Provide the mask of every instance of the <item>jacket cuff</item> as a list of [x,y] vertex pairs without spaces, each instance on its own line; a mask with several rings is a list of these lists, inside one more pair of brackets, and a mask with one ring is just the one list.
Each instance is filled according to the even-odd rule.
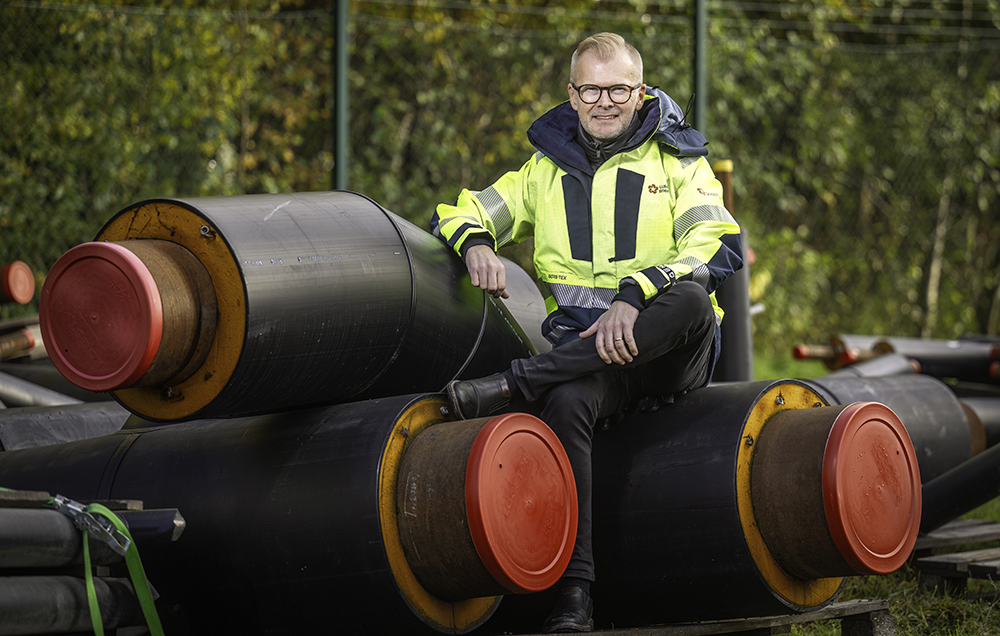
[[494,245],[494,241],[484,238],[470,238],[462,245],[460,254],[463,261],[465,258],[468,250],[472,247],[478,245],[486,245],[493,249]]
[[641,311],[645,308],[645,296],[640,286],[636,284],[625,283],[621,285],[620,290],[612,300],[625,302],[630,305]]

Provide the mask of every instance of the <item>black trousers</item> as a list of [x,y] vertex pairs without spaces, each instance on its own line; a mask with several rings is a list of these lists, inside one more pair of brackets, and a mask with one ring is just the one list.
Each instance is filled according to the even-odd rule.
[[577,536],[573,554],[564,575],[595,581],[592,541],[592,488],[591,453],[595,426],[599,420],[623,410],[640,397],[678,393],[705,385],[714,364],[715,314],[708,294],[704,288],[694,282],[681,282],[659,295],[651,305],[640,313],[632,330],[639,353],[626,365],[606,364],[597,353],[594,338],[580,339],[531,358],[515,360],[511,368],[516,384],[527,400],[541,404],[541,418],[555,432],[565,449],[574,472],[578,498],[579,515]]

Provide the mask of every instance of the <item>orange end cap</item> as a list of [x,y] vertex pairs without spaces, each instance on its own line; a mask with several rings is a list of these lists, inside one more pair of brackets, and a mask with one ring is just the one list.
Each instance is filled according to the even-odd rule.
[[794,359],[801,360],[809,358],[809,346],[802,344],[793,347],[792,354]]
[[838,354],[838,362],[843,365],[851,365],[858,361],[860,354],[859,350],[855,348],[846,348]]
[[896,570],[906,562],[916,541],[921,516],[921,485],[917,460],[910,438],[899,418],[885,405],[874,402],[860,402],[849,405],[837,418],[828,437],[824,456],[823,491],[826,515],[832,538],[845,561],[860,573],[885,574]]
[[164,325],[160,294],[150,272],[137,256],[117,243],[91,242],[72,248],[56,261],[43,286],[39,314],[41,333],[52,362],[65,377],[78,386],[94,391],[109,391],[130,386],[147,371],[159,347]]
[[13,261],[4,267],[2,273],[2,285],[4,298],[22,305],[29,303],[32,299],[35,291],[35,282],[33,274],[29,266],[21,261]]
[[483,427],[473,444],[466,470],[466,502],[470,531],[479,556],[487,570],[499,584],[516,594],[541,591],[555,584],[567,566],[575,544],[578,516],[577,500],[574,476],[566,453],[553,431],[538,418],[522,413],[513,413],[495,417]]

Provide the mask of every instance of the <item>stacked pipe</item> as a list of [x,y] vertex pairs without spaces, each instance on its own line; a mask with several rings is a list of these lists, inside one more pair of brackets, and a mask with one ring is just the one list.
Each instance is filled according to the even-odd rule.
[[817,357],[824,360],[835,371],[809,382],[828,399],[835,403],[847,403],[853,400],[877,400],[893,408],[907,428],[918,457],[923,485],[924,518],[921,524],[922,531],[929,532],[996,497],[1000,492],[1000,416],[1000,387],[996,387],[999,345],[994,339],[970,337],[951,341],[867,336],[836,336],[826,345],[800,345],[794,352],[797,358]]
[[[47,354],[39,339],[35,339],[34,334],[39,333],[37,316],[0,322],[0,358],[7,360],[0,363],[0,451],[71,441],[106,434],[120,429],[129,415],[127,410],[112,400],[109,394],[95,392],[76,386],[59,373],[47,358]],[[3,350],[5,344],[20,343],[11,349]]]
[[499,370],[512,358],[529,355],[533,348],[504,307],[468,284],[458,284],[468,274],[442,243],[362,196],[345,192],[149,200],[126,208],[107,223],[95,241],[72,248],[52,267],[41,293],[41,328],[55,366],[76,384],[95,391],[110,391],[126,408],[147,420],[164,421],[253,414],[438,389],[455,377],[475,377]]
[[479,420],[447,422],[441,410],[447,403],[438,395],[410,395],[277,414],[152,426],[137,420],[118,433],[82,441],[0,453],[0,483],[57,490],[77,499],[141,499],[149,506],[177,506],[187,521],[187,531],[177,544],[143,547],[143,561],[161,596],[158,606],[167,633],[315,633],[328,628],[331,614],[337,617],[337,633],[390,633],[409,630],[463,633],[481,625],[494,612],[503,594],[535,592],[553,585],[567,564],[575,537],[576,498],[569,461],[551,430],[531,415],[511,414]]
[[[43,634],[90,631],[92,625],[85,581],[83,577],[83,535],[68,515],[48,507],[50,494],[36,491],[6,491],[0,502],[0,634]],[[103,626],[111,629],[143,625],[145,620],[131,582],[124,575],[123,557],[91,532],[88,538],[89,555],[98,575],[92,580]],[[159,542],[175,540],[183,528],[183,519],[176,510],[142,510],[138,502],[130,502],[133,509],[116,513],[129,527],[133,540]]]
[[793,356],[797,359],[820,359],[831,370],[886,354],[896,354],[910,359],[918,372],[942,379],[949,379],[976,384],[1000,384],[1000,341],[995,339],[972,337],[950,340],[850,335],[832,336],[827,344],[800,344],[793,348]]
[[[533,350],[508,308],[468,285],[464,268],[443,244],[356,194],[336,193],[148,201],[129,207],[109,222],[95,241],[71,250],[55,265],[42,291],[42,331],[59,370],[88,389],[109,391],[133,415],[118,433],[0,453],[0,484],[47,489],[81,499],[140,499],[152,506],[181,508],[190,526],[181,542],[144,551],[147,568],[156,577],[165,623],[175,633],[303,633],[325,629],[332,611],[344,633],[371,633],[412,629],[464,634],[489,620],[505,595],[514,607],[556,582],[575,540],[573,478],[561,447],[544,424],[523,412],[467,422],[450,422],[439,388],[453,377],[480,377]],[[919,468],[908,434],[895,413],[872,401],[837,406],[805,382],[727,384],[694,391],[656,413],[631,413],[594,445],[595,531],[604,619],[620,625],[805,611],[833,602],[846,575],[890,572],[904,561],[913,545],[920,515]]]

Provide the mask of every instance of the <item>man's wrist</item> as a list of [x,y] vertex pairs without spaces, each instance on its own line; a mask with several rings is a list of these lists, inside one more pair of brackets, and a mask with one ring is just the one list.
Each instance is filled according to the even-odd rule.
[[478,245],[484,245],[488,247],[493,251],[493,242],[484,238],[470,238],[462,245],[460,254],[463,260],[466,258],[469,249]]
[[621,288],[612,301],[622,301],[641,311],[645,308],[645,297],[641,288],[638,284],[630,283],[624,283],[619,287]]

